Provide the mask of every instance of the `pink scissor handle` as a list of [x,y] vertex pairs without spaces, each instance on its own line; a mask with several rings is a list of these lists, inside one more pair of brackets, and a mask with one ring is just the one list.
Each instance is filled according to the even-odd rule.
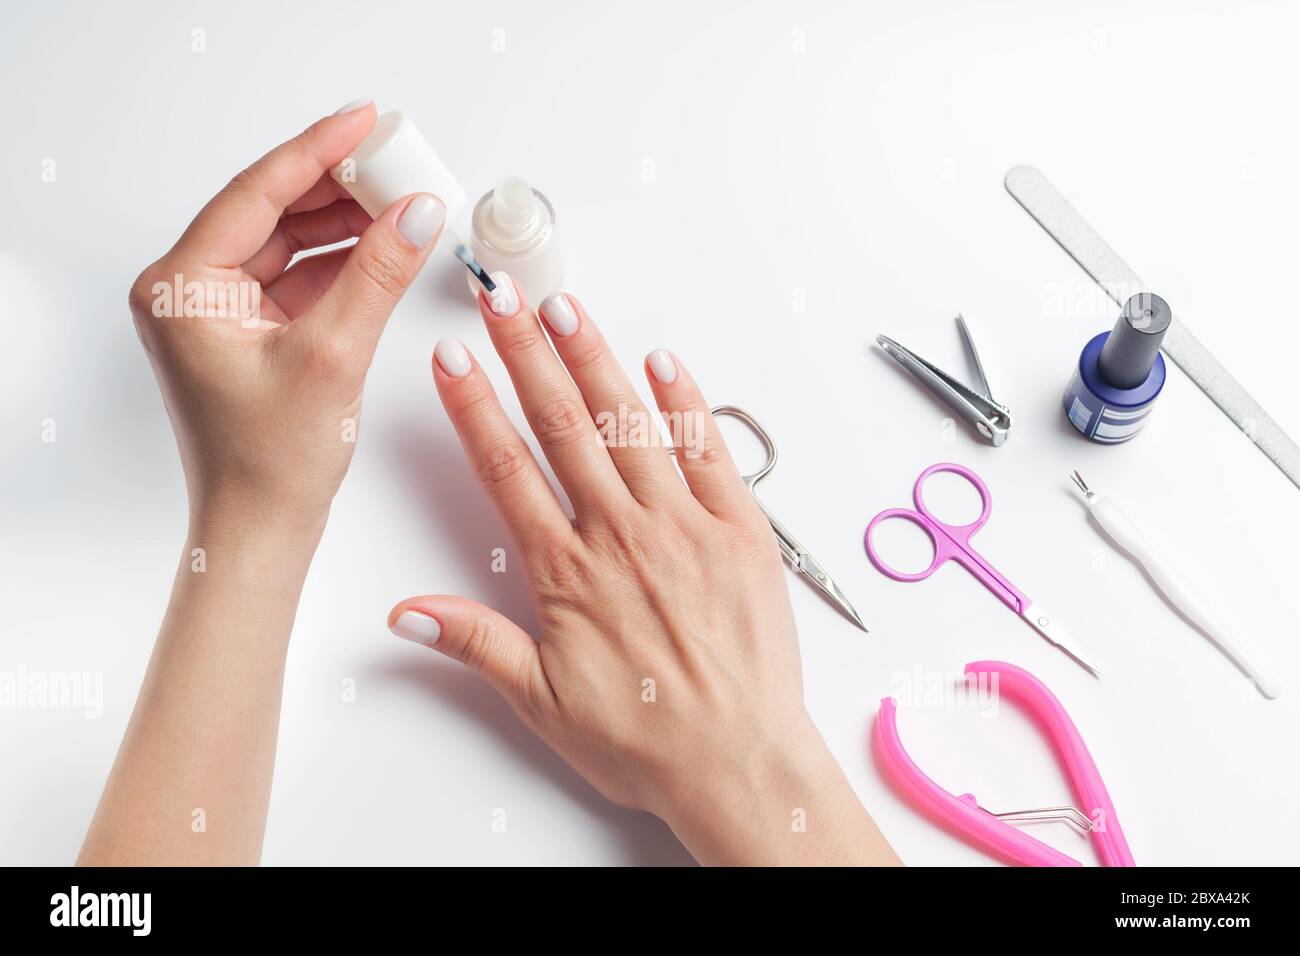
[[[918,512],[927,518],[960,545],[966,545],[972,535],[988,521],[991,510],[991,494],[986,484],[975,472],[960,464],[948,462],[941,462],[926,468],[917,479],[913,491],[913,499]],[[951,525],[936,517],[924,502],[923,487],[931,476],[942,472],[953,473],[965,479],[974,486],[981,498],[982,513],[971,523],[964,525]]]
[[[864,535],[866,550],[871,561],[881,572],[892,579],[905,582],[919,581],[931,576],[940,565],[953,558],[967,563],[968,542],[971,536],[988,521],[991,510],[991,497],[988,487],[975,472],[957,463],[942,462],[930,466],[921,473],[914,486],[913,497],[916,509],[895,508],[882,511],[871,520]],[[889,566],[880,555],[873,543],[873,532],[878,523],[892,518],[909,520],[923,529],[931,539],[934,550],[934,559],[927,569],[916,573],[903,573]],[[940,472],[950,472],[963,477],[975,487],[981,498],[982,512],[976,520],[966,525],[950,525],[936,518],[924,502],[923,486],[932,475]],[[979,573],[977,568],[971,567],[972,571]]]
[[[1118,816],[1097,767],[1082,738],[1060,701],[1031,673],[1010,663],[980,660],[966,665],[966,675],[995,674],[995,692],[1018,700],[1036,717],[1051,739],[1064,764],[1083,813],[1093,822],[1092,839],[1105,866],[1135,866],[1134,859],[1119,823]],[[915,804],[968,837],[986,845],[1013,862],[1034,866],[1079,866],[1077,861],[982,809],[971,794],[954,795],[938,785],[913,762],[901,743],[896,726],[896,705],[892,698],[882,699],[874,730],[886,768],[902,783]]]
[[1078,861],[1011,826],[980,807],[971,794],[956,796],[940,787],[913,762],[902,744],[897,731],[895,701],[887,696],[881,702],[874,730],[882,756],[895,781],[902,785],[918,808],[948,824],[969,839],[987,846],[1009,861],[1026,866],[1082,866]]

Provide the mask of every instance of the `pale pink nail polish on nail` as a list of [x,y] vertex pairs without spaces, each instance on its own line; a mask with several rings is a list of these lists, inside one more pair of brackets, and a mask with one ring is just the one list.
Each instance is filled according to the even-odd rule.
[[468,375],[472,368],[472,363],[466,349],[459,339],[454,337],[446,337],[438,341],[435,347],[435,356],[439,365],[446,374],[454,378],[462,378]]
[[565,294],[557,292],[549,296],[541,303],[539,310],[543,318],[554,334],[561,337],[570,335],[577,331],[579,323],[578,317],[571,303]]
[[348,103],[338,109],[333,115],[338,116],[359,110],[368,105],[372,101],[369,99],[362,99]]
[[440,232],[446,217],[446,210],[440,201],[427,194],[418,196],[411,201],[398,220],[398,230],[405,239],[418,249],[422,249]]
[[439,622],[433,617],[415,610],[409,610],[402,613],[392,625],[391,630],[394,635],[421,645],[432,647],[437,643],[440,637],[441,629]]
[[670,384],[675,381],[678,373],[676,363],[671,353],[663,349],[657,349],[649,354],[648,363],[652,372],[657,380],[662,384]]

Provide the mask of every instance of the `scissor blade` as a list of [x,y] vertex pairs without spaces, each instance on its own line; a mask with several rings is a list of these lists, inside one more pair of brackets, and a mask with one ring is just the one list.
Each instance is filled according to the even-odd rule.
[[1066,653],[1095,676],[1100,678],[1100,673],[1079,645],[1045,611],[1035,604],[1029,604],[1022,613],[1022,617],[1044,637],[1051,643]]
[[868,628],[840,588],[819,563],[806,552],[802,552],[793,564],[795,569],[823,594],[826,599],[837,607],[839,611],[865,633],[869,633]]

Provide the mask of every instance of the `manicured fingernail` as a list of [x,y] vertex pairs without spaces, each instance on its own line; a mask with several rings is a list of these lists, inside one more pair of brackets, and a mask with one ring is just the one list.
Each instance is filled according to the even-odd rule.
[[372,101],[369,99],[359,99],[351,102],[338,109],[333,115],[338,116],[359,110],[368,105]]
[[671,353],[663,349],[658,349],[648,354],[648,363],[656,379],[663,384],[670,384],[674,382],[677,376],[677,366]]
[[403,612],[392,625],[391,629],[392,633],[399,637],[422,645],[431,647],[439,641],[441,629],[439,622],[431,616],[417,611],[409,610]]
[[575,333],[580,322],[568,298],[565,294],[557,292],[544,299],[540,306],[541,315],[554,333],[559,336],[567,336]]
[[472,364],[468,353],[462,342],[456,337],[447,337],[439,340],[435,347],[435,355],[439,365],[447,375],[456,378],[462,378],[469,374],[472,368]]
[[504,317],[513,316],[519,309],[520,303],[516,288],[510,276],[505,271],[498,271],[490,274],[496,287],[494,291],[488,295],[490,308],[496,315]]
[[446,210],[442,203],[433,196],[425,194],[418,196],[410,202],[399,218],[398,230],[415,248],[422,249],[437,235],[445,220]]

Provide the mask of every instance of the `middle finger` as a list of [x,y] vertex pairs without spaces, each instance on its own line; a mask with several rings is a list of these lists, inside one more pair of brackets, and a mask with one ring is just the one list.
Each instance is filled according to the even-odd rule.
[[507,273],[499,272],[491,274],[498,287],[491,297],[480,291],[479,308],[496,350],[502,358],[531,427],[573,505],[578,522],[595,514],[606,513],[633,503],[630,494],[601,439],[577,389],[556,356],[538,320]]

